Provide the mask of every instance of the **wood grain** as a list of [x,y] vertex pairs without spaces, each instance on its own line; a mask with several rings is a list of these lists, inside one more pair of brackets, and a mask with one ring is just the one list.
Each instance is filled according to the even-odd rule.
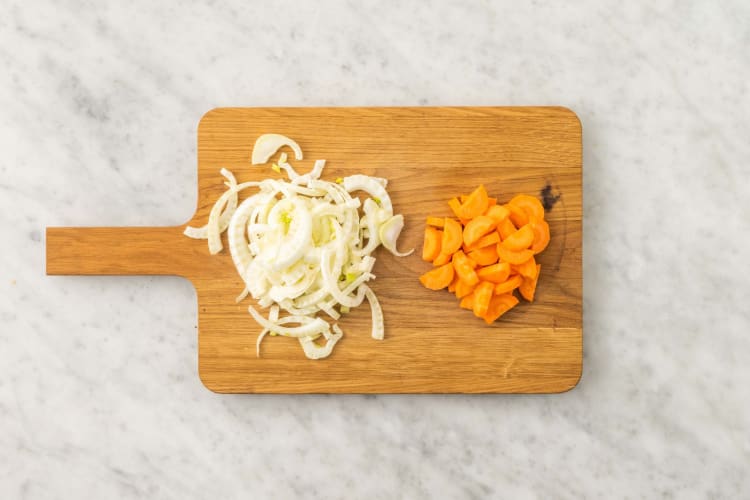
[[220,108],[206,113],[198,126],[198,206],[190,225],[203,225],[214,202],[224,189],[218,169],[228,167],[242,181],[279,176],[270,169],[250,166],[249,157],[256,137],[271,131],[293,137],[302,147],[306,160],[294,163],[299,171],[308,171],[315,159],[327,158],[326,179],[358,173],[387,177],[396,212],[404,213],[407,224],[400,241],[400,248],[420,247],[426,215],[450,215],[446,200],[483,182],[490,193],[505,202],[519,191],[537,195],[547,186],[559,197],[547,214],[552,236],[548,249],[537,258],[543,269],[534,303],[522,303],[490,327],[457,306],[457,300],[447,293],[423,289],[416,278],[429,267],[417,255],[399,259],[378,249],[373,287],[383,304],[387,338],[381,342],[370,339],[370,312],[365,304],[339,322],[346,334],[329,358],[319,361],[306,360],[296,340],[277,337],[264,341],[261,359],[255,356],[255,340],[259,329],[247,312],[250,299],[238,305],[233,300],[242,288],[227,252],[211,257],[204,243],[181,236],[184,226],[169,228],[49,228],[47,234],[47,274],[173,274],[188,277],[197,289],[199,308],[199,373],[204,384],[213,391],[229,393],[545,393],[566,391],[576,385],[582,369],[582,176],[581,125],[574,113],[562,107],[420,108]]

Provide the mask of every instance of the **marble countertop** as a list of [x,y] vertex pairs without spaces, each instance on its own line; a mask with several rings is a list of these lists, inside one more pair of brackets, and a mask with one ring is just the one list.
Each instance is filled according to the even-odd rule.
[[[750,307],[750,211],[746,200],[750,194],[750,6],[746,1],[681,3],[658,7],[649,2],[533,2],[325,2],[304,8],[297,2],[117,2],[9,0],[0,5],[0,376],[0,498],[71,498],[742,498],[750,494]],[[45,277],[44,230],[53,225],[154,225],[183,223],[195,207],[196,123],[211,107],[263,105],[565,105],[579,113],[584,129],[584,371],[579,386],[566,394],[542,396],[221,396],[205,390],[197,376],[195,295],[190,283],[177,278]]]

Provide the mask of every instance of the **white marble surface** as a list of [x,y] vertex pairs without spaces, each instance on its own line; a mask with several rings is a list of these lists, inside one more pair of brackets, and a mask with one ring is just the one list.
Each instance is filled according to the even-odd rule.
[[[750,212],[747,201],[750,190],[750,4],[745,2],[579,2],[322,2],[316,10],[290,2],[5,1],[0,4],[0,329],[0,498],[532,498],[750,498],[750,307]],[[216,395],[204,389],[196,374],[195,295],[189,283],[176,278],[51,278],[44,275],[44,227],[54,225],[181,224],[193,211],[195,200],[195,126],[204,111],[225,105],[419,105],[560,104],[575,109],[584,125],[585,245],[585,362],[582,383],[568,394],[549,396],[497,396],[265,397]]]

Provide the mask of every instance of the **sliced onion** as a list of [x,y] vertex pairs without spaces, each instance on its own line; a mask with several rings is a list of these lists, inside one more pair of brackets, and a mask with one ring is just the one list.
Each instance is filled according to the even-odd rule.
[[[372,311],[372,338],[383,339],[384,329],[382,309],[374,292],[365,284],[376,277],[372,273],[375,258],[370,255],[380,244],[396,255],[408,255],[397,250],[396,242],[405,222],[401,215],[393,216],[391,200],[386,190],[387,180],[363,175],[349,176],[335,183],[320,180],[325,164],[325,160],[317,160],[311,171],[300,176],[287,161],[287,156],[283,151],[273,169],[285,171],[289,180],[267,179],[260,182],[238,184],[230,172],[222,170],[228,189],[213,205],[206,228],[186,228],[186,234],[207,237],[212,254],[221,250],[221,233],[227,229],[229,251],[238,273],[246,284],[238,302],[250,294],[260,308],[270,308],[267,318],[251,306],[247,311],[263,329],[256,342],[256,351],[260,356],[260,345],[267,334],[297,337],[307,357],[317,360],[328,356],[343,333],[334,323],[332,333],[329,323],[316,315],[322,311],[335,320],[367,299]],[[282,146],[292,147],[298,160],[303,157],[298,145],[290,139],[276,134],[267,134],[257,139],[253,155],[253,163],[264,163]],[[259,191],[238,204],[238,192],[250,186],[257,187]],[[353,191],[363,191],[368,194],[363,204]],[[314,341],[322,335],[326,345],[319,345]]]
[[406,252],[399,252],[396,246],[396,242],[404,226],[404,220],[402,215],[399,214],[392,217],[387,221],[380,225],[378,234],[381,242],[384,247],[393,254],[400,257],[404,257],[409,255],[414,252],[413,248]]
[[252,151],[252,164],[262,164],[268,162],[271,156],[277,152],[281,147],[286,146],[290,147],[294,151],[296,160],[303,160],[303,155],[302,150],[295,141],[285,136],[278,134],[263,134],[257,139]]

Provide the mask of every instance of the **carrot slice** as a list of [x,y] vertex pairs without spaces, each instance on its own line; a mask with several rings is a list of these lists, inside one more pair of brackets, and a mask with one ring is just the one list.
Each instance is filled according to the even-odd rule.
[[461,224],[457,221],[451,218],[444,218],[444,228],[441,245],[441,252],[444,254],[452,254],[460,248],[463,241]]
[[491,324],[508,311],[518,304],[519,300],[512,294],[506,294],[496,295],[491,298],[487,312],[482,317],[487,324]]
[[521,251],[529,248],[533,242],[534,238],[534,231],[530,225],[526,224],[503,240],[502,245],[509,250],[514,251]]
[[464,281],[459,279],[456,285],[455,290],[455,294],[458,299],[461,299],[470,294],[474,291],[476,284],[469,284]]
[[497,252],[494,244],[490,244],[490,245],[471,251],[466,255],[478,264],[478,265],[485,266],[493,264],[497,262],[498,258]]
[[478,249],[488,247],[486,246],[494,245],[500,242],[500,237],[497,232],[492,232],[478,239],[472,246],[466,245],[466,248],[470,251]]
[[426,222],[427,225],[436,227],[440,228],[444,227],[444,218],[440,217],[427,217]]
[[441,266],[446,264],[450,262],[452,257],[451,254],[447,254],[441,253],[433,260],[433,265],[436,266]]
[[453,198],[448,201],[448,204],[453,212],[456,216],[457,217],[461,218],[460,211],[461,203],[457,198]]
[[491,207],[496,205],[497,203],[497,198],[492,197],[488,197],[488,207]]
[[432,226],[427,226],[425,229],[424,241],[422,255],[423,260],[430,262],[434,260],[440,253],[442,235],[442,231]]
[[511,267],[506,261],[481,268],[476,271],[478,278],[483,281],[488,281],[497,284],[506,281],[510,275]]
[[523,283],[523,279],[520,275],[511,276],[511,277],[503,283],[496,284],[494,288],[494,294],[497,295],[511,293],[514,289],[519,287]]
[[[516,231],[517,229],[509,217],[507,217],[503,220],[502,220],[498,226],[498,232],[502,239],[504,239],[508,237]],[[510,215],[510,212],[507,213]]]
[[452,293],[456,290],[457,283],[461,282],[458,276],[458,275],[454,273],[454,276],[452,281],[449,285],[448,287],[448,291]]
[[524,278],[535,279],[537,274],[537,269],[535,260],[533,256],[530,259],[520,264],[512,265],[511,268]]
[[472,286],[477,284],[479,280],[475,271],[476,263],[465,255],[462,250],[459,250],[453,254],[452,259],[453,266],[461,281],[463,281]]
[[523,298],[530,302],[534,300],[535,291],[539,276],[541,265],[536,265],[537,270],[536,275],[533,279],[525,278],[519,287],[519,291]]
[[510,215],[510,211],[502,205],[495,205],[488,208],[484,215],[494,220],[498,224],[508,217]]
[[431,270],[420,276],[420,282],[427,288],[433,290],[439,290],[448,286],[453,279],[454,275],[453,264],[446,264]]
[[475,288],[473,294],[474,299],[473,302],[473,312],[477,317],[481,317],[487,312],[494,289],[494,284],[482,280]]
[[535,253],[533,254],[538,254],[546,248],[550,240],[549,224],[544,220],[531,216],[529,218],[529,225],[531,225],[534,235],[534,239],[530,249]]
[[472,292],[462,298],[459,304],[460,307],[465,309],[472,310],[473,310],[474,297]]
[[528,223],[528,216],[526,212],[522,209],[516,205],[506,204],[505,206],[510,212],[510,218],[514,225],[519,228]]
[[527,250],[516,251],[508,250],[502,243],[496,244],[496,250],[498,254],[499,260],[503,262],[507,262],[511,264],[521,264],[526,261],[533,256],[533,251],[526,249]]
[[544,208],[540,200],[530,195],[524,194],[519,194],[510,200],[509,205],[517,207],[524,211],[529,217],[532,215],[540,219],[544,219]]
[[470,246],[477,242],[478,240],[492,231],[496,225],[496,222],[491,218],[486,216],[480,215],[469,221],[464,228],[463,233],[463,240],[466,245]]
[[488,195],[483,185],[481,185],[466,197],[465,201],[461,204],[459,218],[471,219],[484,213],[488,206]]

